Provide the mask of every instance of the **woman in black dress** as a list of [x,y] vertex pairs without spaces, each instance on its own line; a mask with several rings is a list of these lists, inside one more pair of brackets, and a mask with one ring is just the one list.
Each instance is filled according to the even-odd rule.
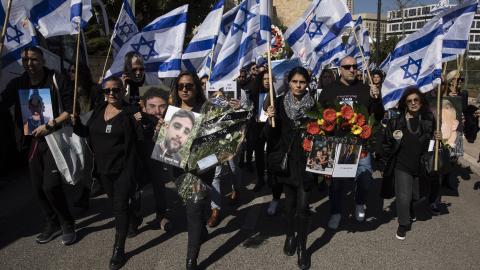
[[298,67],[291,70],[288,75],[289,91],[282,97],[277,98],[275,109],[271,105],[267,110],[268,117],[275,117],[275,129],[270,124],[266,125],[265,132],[269,142],[274,142],[273,152],[279,151],[283,153],[287,152],[289,148],[287,173],[277,176],[279,182],[283,184],[283,190],[286,197],[285,204],[286,220],[287,218],[286,238],[283,251],[288,256],[293,256],[296,249],[298,257],[298,268],[307,270],[310,266],[310,257],[307,251],[306,247],[309,219],[309,197],[310,191],[313,185],[313,176],[305,171],[307,161],[307,157],[302,146],[302,127],[308,119],[305,114],[309,110],[314,107],[315,102],[312,96],[308,94],[306,89],[310,81],[310,76],[307,70],[301,67]]

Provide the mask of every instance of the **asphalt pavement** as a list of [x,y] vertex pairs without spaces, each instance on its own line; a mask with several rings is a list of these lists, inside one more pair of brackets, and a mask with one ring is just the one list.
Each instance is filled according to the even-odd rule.
[[[432,217],[425,202],[421,201],[416,207],[418,219],[403,242],[395,238],[397,223],[393,200],[384,200],[379,197],[380,180],[378,172],[369,197],[366,222],[357,223],[352,215],[354,207],[351,189],[346,196],[340,228],[336,232],[326,229],[329,206],[326,190],[314,190],[311,199],[312,214],[307,247],[312,254],[312,269],[480,269],[480,190],[474,190],[474,184],[479,181],[480,166],[475,162],[480,148],[480,142],[474,145],[464,144],[468,156],[461,160],[462,166],[455,171],[454,183],[458,184],[458,191],[442,188],[441,215]],[[77,220],[78,243],[67,247],[62,245],[59,237],[44,245],[35,243],[35,237],[43,228],[43,214],[33,194],[27,173],[23,170],[13,174],[8,184],[0,188],[0,270],[13,269],[107,269],[113,246],[114,228],[111,210],[105,195],[90,200],[90,209]],[[272,217],[266,216],[266,209],[271,198],[268,187],[259,193],[253,193],[254,174],[243,169],[244,190],[242,190],[240,203],[233,207],[228,205],[226,199],[222,213],[223,219],[219,226],[210,230],[209,238],[202,247],[199,258],[201,269],[296,269],[296,256],[286,257],[282,251],[284,237],[283,233],[284,225],[282,214]],[[129,258],[124,269],[184,269],[187,237],[185,211],[173,185],[169,183],[167,195],[171,219],[175,226],[174,232],[168,233],[156,229],[149,223],[155,216],[151,189],[147,188],[143,194],[144,202],[141,208],[145,217],[138,236],[127,240],[126,248]],[[228,178],[225,178],[225,193],[229,192]]]

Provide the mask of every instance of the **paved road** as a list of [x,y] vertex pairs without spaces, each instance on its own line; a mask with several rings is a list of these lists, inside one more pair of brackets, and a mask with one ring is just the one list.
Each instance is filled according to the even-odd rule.
[[[368,204],[368,221],[359,225],[351,215],[353,209],[351,193],[347,197],[347,203],[341,226],[336,233],[325,229],[328,218],[328,202],[325,191],[314,190],[311,206],[313,213],[308,243],[309,249],[312,253],[312,269],[480,269],[480,191],[472,188],[480,178],[466,167],[457,171],[459,184],[458,192],[443,190],[442,216],[432,217],[425,209],[425,203],[417,204],[418,220],[404,242],[395,239],[397,224],[391,201],[378,199],[380,179],[376,179]],[[0,269],[107,269],[112,246],[114,233],[112,216],[105,197],[92,199],[89,212],[77,221],[79,242],[68,247],[62,246],[59,238],[45,245],[36,244],[34,239],[43,226],[42,213],[32,194],[30,183],[24,171],[12,175],[12,181],[0,190]],[[270,197],[266,188],[262,194],[255,194],[250,190],[253,184],[245,183],[247,190],[242,192],[241,202],[236,208],[225,207],[226,216],[218,227],[210,230],[209,240],[203,245],[199,260],[203,269],[296,269],[296,257],[285,257],[282,252],[283,239],[283,220],[281,215],[269,218],[265,214]],[[168,234],[152,228],[147,222],[154,218],[151,191],[147,189],[144,194],[145,201],[143,210],[146,217],[141,227],[141,233],[136,237],[127,241],[126,249],[130,257],[124,269],[183,269],[186,250],[185,212],[172,186],[167,193],[173,221],[176,225],[175,233]],[[249,172],[244,172],[245,182],[254,178]]]

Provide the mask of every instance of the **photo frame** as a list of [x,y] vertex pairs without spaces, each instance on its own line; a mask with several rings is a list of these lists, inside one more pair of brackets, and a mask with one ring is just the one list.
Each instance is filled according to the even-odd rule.
[[41,89],[20,89],[18,92],[21,110],[23,127],[23,131],[24,135],[32,135],[32,132],[37,128],[42,125],[47,124],[50,120],[54,119],[52,104],[51,92],[49,88],[43,88]]

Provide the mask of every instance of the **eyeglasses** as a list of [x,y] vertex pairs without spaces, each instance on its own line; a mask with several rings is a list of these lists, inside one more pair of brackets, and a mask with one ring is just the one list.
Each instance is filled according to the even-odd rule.
[[406,102],[408,104],[412,104],[421,102],[420,101],[420,99],[418,98],[414,98],[412,99],[407,99]]
[[357,70],[358,66],[355,64],[351,65],[342,65],[341,67],[346,70],[349,70],[353,68],[353,70]]
[[178,91],[180,91],[186,89],[188,91],[193,91],[194,89],[194,84],[190,83],[179,83],[178,86]]
[[111,94],[114,95],[120,93],[122,89],[120,88],[105,88],[101,90],[103,91],[103,93],[107,95]]

